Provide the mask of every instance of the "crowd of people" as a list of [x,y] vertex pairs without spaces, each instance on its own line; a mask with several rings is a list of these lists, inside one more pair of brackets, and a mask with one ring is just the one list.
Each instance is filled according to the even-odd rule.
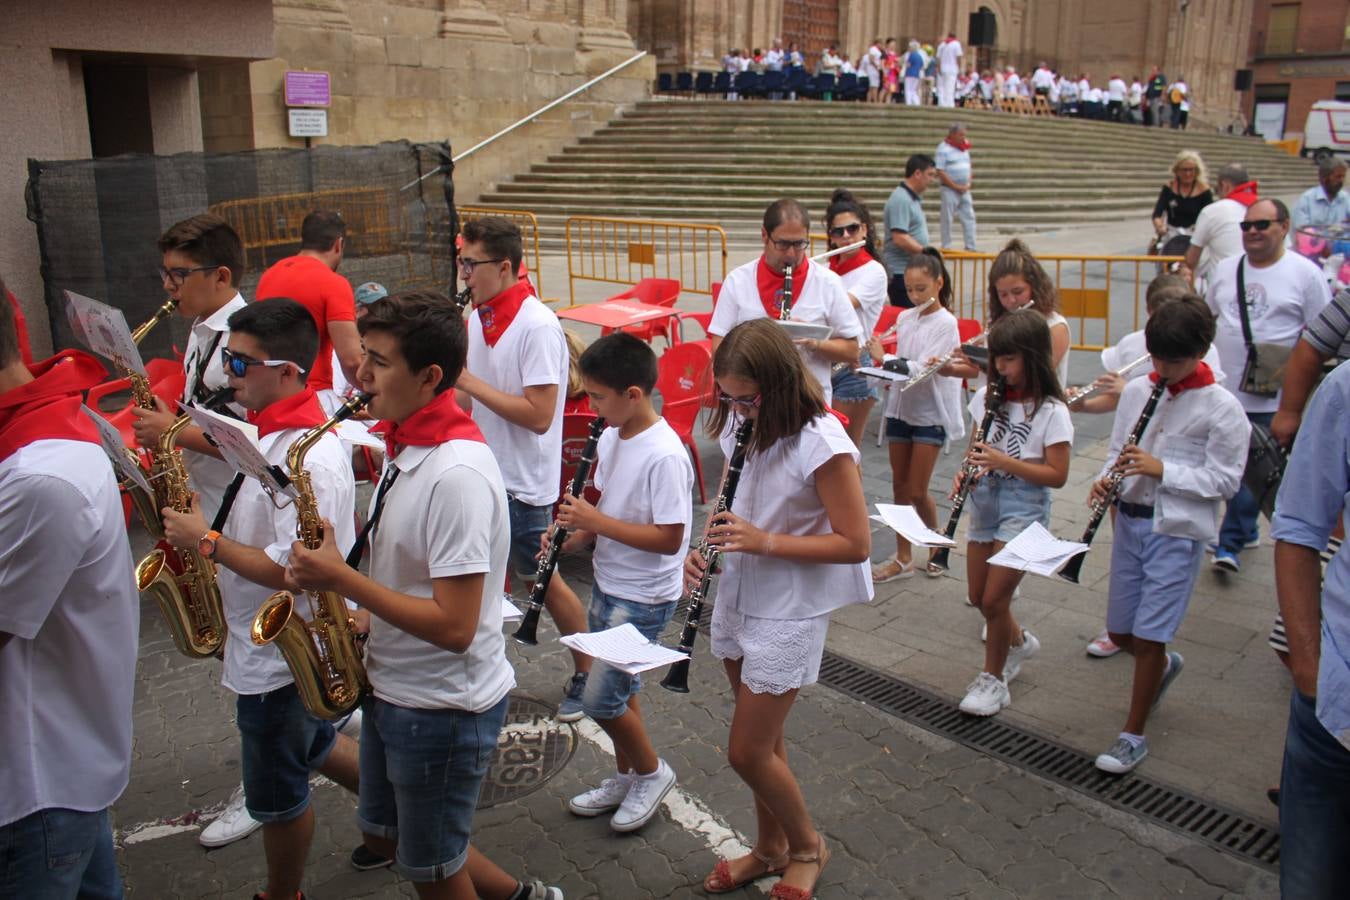
[[[1013,703],[1012,684],[1042,644],[1017,618],[1023,572],[993,558],[1028,527],[1046,526],[1074,454],[1073,414],[1115,414],[1108,452],[1089,493],[1095,517],[1113,517],[1107,614],[1088,656],[1132,655],[1132,687],[1117,698],[1122,731],[1102,737],[1101,770],[1128,773],[1148,757],[1147,721],[1186,665],[1172,646],[1204,559],[1231,575],[1256,536],[1260,503],[1243,481],[1250,432],[1265,428],[1294,452],[1273,518],[1282,657],[1295,684],[1279,802],[1284,836],[1281,877],[1288,896],[1331,897],[1344,882],[1350,793],[1350,550],[1336,553],[1323,586],[1317,565],[1350,490],[1350,369],[1341,366],[1312,394],[1323,361],[1350,356],[1350,290],[1331,298],[1322,269],[1286,246],[1292,213],[1231,163],[1209,180],[1199,156],[1181,153],[1155,210],[1155,227],[1192,221],[1204,288],[1171,274],[1149,285],[1147,324],[1109,350],[1093,397],[1069,400],[1069,331],[1053,280],[1022,241],[1011,240],[989,265],[984,362],[961,339],[946,259],[928,238],[921,197],[934,182],[954,194],[942,236],[957,217],[973,246],[968,143],[958,123],[935,155],[914,154],[879,223],[849,190],[835,191],[822,220],[833,254],[825,263],[808,257],[813,216],[793,198],[775,200],[762,215],[762,254],[727,274],[709,323],[715,405],[708,423],[729,464],[701,537],[694,534],[691,460],[653,402],[658,360],[650,345],[620,330],[583,347],[570,341],[523,271],[521,232],[504,218],[472,219],[458,238],[461,295],[352,286],[339,275],[347,231],[336,212],[306,217],[301,252],[266,271],[251,303],[238,292],[245,259],[238,235],[219,217],[199,214],[170,227],[158,241],[163,289],[189,325],[181,403],[225,409],[255,425],[267,463],[290,474],[296,502],[279,504],[161,398],[137,404],[134,434],[159,465],[182,465],[192,488],[144,524],[218,589],[223,627],[221,682],[235,694],[243,782],[229,809],[201,835],[213,847],[262,828],[267,898],[300,897],[315,824],[308,775],[318,770],[358,795],[356,867],[396,866],[422,896],[561,900],[559,888],[505,872],[472,842],[474,809],[516,680],[504,648],[502,583],[513,573],[566,635],[630,624],[655,641],[687,591],[704,591],[718,564],[709,652],[722,662],[733,701],[726,760],[753,796],[756,825],[749,855],[713,862],[703,888],[717,894],[777,874],[773,897],[811,898],[831,851],[787,760],[784,737],[798,691],[817,680],[832,611],[872,600],[875,584],[947,572],[946,556],[897,535],[894,553],[874,565],[859,445],[869,412],[882,402],[894,500],[937,529],[937,496],[953,497],[949,535],[964,514],[967,602],[982,614],[984,647],[958,707],[969,716],[994,716]],[[0,702],[11,730],[0,740],[0,769],[13,774],[0,801],[0,846],[62,847],[68,863],[51,868],[44,853],[0,855],[0,895],[120,897],[108,809],[128,785],[139,603],[116,473],[80,403],[107,370],[79,349],[30,365],[13,305],[0,302]],[[615,832],[637,831],[651,821],[678,777],[644,723],[640,677],[575,651],[558,718],[590,717],[614,742],[615,772],[567,803],[576,816],[607,816]],[[561,492],[563,410],[586,408],[604,420],[589,447],[599,501]],[[345,414],[365,415],[384,442],[384,465],[367,515],[357,516],[351,448],[328,429]],[[328,620],[319,657],[258,639],[257,613],[275,591],[289,591],[305,621]],[[591,552],[595,586],[584,603],[545,561],[558,534],[562,553]],[[1330,167],[1302,210],[1337,216],[1345,167]],[[931,484],[938,452],[971,434],[951,487]],[[364,664],[338,652],[363,633]],[[895,384],[863,370],[909,373]]]

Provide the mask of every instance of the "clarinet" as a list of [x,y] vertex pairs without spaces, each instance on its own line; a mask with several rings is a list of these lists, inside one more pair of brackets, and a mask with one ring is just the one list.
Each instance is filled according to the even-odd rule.
[[[569,530],[559,525],[555,525],[547,549],[540,559],[520,626],[513,635],[514,640],[522,644],[533,646],[537,644],[537,629],[548,585],[556,568]],[[590,470],[595,461],[597,445],[606,424],[604,417],[597,417],[589,426],[588,438],[567,493],[575,497],[581,496]]]
[[[979,467],[970,461],[968,451],[959,475],[959,480],[950,515],[944,534],[949,539],[954,538],[961,513],[970,492],[974,485]],[[989,384],[985,399],[985,412],[980,425],[972,436],[971,447],[984,441],[1002,404],[1005,387],[1004,381],[1000,377]],[[940,547],[929,563],[945,571],[949,569],[949,547]]]
[[[690,662],[697,635],[703,608],[720,553],[716,548],[709,548],[706,537],[697,546],[705,561],[705,569],[697,585],[688,595],[688,608],[678,650],[688,656],[684,659],[673,663],[666,676],[661,682],[661,686],[673,692],[689,693],[688,678]],[[735,445],[721,493],[716,500],[710,519],[730,509],[734,499],[754,424],[754,419],[747,419],[736,432]]]
[[792,293],[793,270],[791,264],[784,268],[783,298],[780,307],[780,313],[779,317],[780,321],[788,321],[790,318],[793,300]]
[[457,312],[462,316],[466,308],[470,305],[472,293],[471,287],[466,287],[460,292],[453,295],[450,299]]
[[[1080,542],[1090,545],[1105,514],[1115,500],[1125,477],[1119,467],[1119,458],[1108,477],[1108,485],[1105,494],[1100,501],[1092,505],[1092,514]],[[1122,449],[1139,443],[1156,408],[1166,384],[1166,379],[1159,378],[1146,401],[1140,416],[1125,440]],[[1088,550],[1085,549],[1070,559],[1059,573],[1059,577],[1075,584],[1079,582],[1080,571]]]

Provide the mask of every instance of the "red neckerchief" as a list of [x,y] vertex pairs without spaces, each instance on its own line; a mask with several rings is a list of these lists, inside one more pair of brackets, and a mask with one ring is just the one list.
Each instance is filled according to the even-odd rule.
[[[831,257],[828,262],[830,270],[841,277],[846,274],[865,265],[873,259],[864,247],[846,259],[842,256]],[[794,271],[794,281],[796,280]]]
[[[1209,386],[1216,383],[1213,373],[1210,367],[1202,361],[1191,374],[1177,382],[1168,384],[1167,388],[1170,394],[1174,397],[1182,391]],[[1150,381],[1155,384],[1160,380],[1157,371],[1150,373]]]
[[1231,192],[1225,197],[1240,203],[1245,207],[1250,207],[1259,199],[1258,192],[1258,181],[1250,181],[1235,186]]
[[[761,255],[758,264],[756,278],[759,296],[767,315],[771,318],[779,318],[781,312],[784,275],[773,272]],[[795,267],[793,273],[793,294],[792,301],[794,305],[801,296],[810,268],[810,261],[804,261],[802,265]]]
[[847,431],[850,419],[843,413],[831,406],[826,406],[826,412],[838,420],[845,430]]
[[23,362],[30,367],[34,361],[32,357],[26,321],[17,299],[13,293],[6,290],[7,299],[13,310],[19,347]]
[[384,420],[376,423],[370,430],[384,436],[388,458],[393,459],[404,446],[434,446],[452,440],[469,440],[487,443],[476,423],[458,404],[453,390],[446,390],[401,423]]
[[949,136],[944,141],[944,142],[960,151],[969,151],[972,145],[969,140],[957,141]]
[[489,347],[493,347],[513,322],[523,303],[534,294],[533,288],[528,280],[519,281],[477,308],[484,338]]
[[1022,388],[1005,387],[1004,394],[1004,402],[1020,402],[1028,398]]
[[0,461],[33,442],[50,439],[73,440],[101,444],[98,430],[81,410],[83,393],[106,377],[107,371],[95,358],[79,351],[69,350],[27,367],[35,380],[0,394]]
[[318,400],[313,389],[307,387],[292,396],[279,400],[259,411],[248,411],[248,421],[257,427],[260,438],[276,432],[291,429],[309,429],[324,423],[328,418]]

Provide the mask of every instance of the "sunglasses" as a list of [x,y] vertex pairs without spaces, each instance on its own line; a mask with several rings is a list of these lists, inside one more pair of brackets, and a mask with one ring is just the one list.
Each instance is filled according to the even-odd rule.
[[229,373],[240,378],[245,377],[248,368],[254,366],[275,367],[294,366],[298,373],[303,374],[306,370],[293,362],[285,360],[257,360],[237,353],[225,348],[221,348],[221,353],[223,368]]
[[759,408],[762,398],[762,393],[757,393],[749,397],[734,397],[724,392],[719,392],[719,401],[724,404],[737,406],[745,408]]
[[1241,221],[1239,225],[1242,232],[1247,233],[1254,229],[1259,232],[1264,232],[1273,224],[1283,224],[1284,220],[1280,219],[1273,220],[1269,219]]
[[862,223],[855,222],[845,225],[833,227],[828,230],[829,235],[835,237],[841,237],[858,233],[863,228]]

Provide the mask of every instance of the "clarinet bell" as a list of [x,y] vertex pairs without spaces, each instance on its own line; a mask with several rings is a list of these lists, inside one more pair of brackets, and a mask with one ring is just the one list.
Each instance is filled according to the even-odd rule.
[[538,645],[537,633],[541,610],[539,606],[529,605],[523,614],[521,623],[512,636],[515,641],[523,645],[534,646]]
[[1058,574],[1060,578],[1075,584],[1079,584],[1081,568],[1088,552],[1084,551],[1071,558],[1061,570]]
[[949,570],[949,558],[950,548],[944,547],[940,547],[930,560],[930,564],[939,568],[944,572]]
[[663,688],[673,692],[685,694],[689,693],[688,680],[690,660],[686,658],[672,664],[666,675],[660,683]]

